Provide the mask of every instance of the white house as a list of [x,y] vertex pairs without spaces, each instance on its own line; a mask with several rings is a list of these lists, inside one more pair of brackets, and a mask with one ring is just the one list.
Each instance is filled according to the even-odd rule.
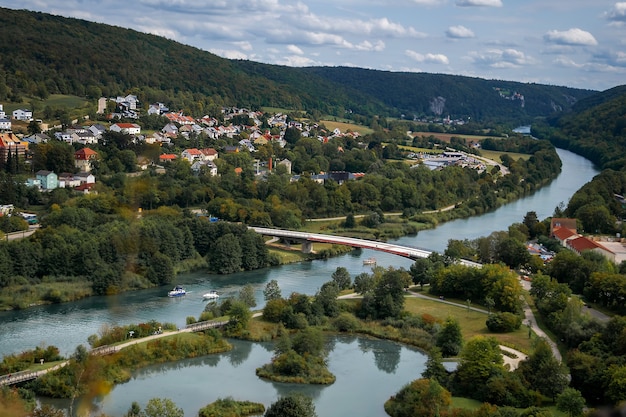
[[25,109],[18,109],[14,111],[13,110],[12,117],[16,120],[29,121],[33,119],[32,112],[32,111]]
[[114,132],[122,133],[132,135],[137,135],[141,133],[141,128],[138,124],[132,123],[117,123],[112,125],[111,124],[110,130]]
[[192,170],[196,175],[203,171],[207,172],[212,176],[217,176],[218,171],[217,167],[214,162],[210,161],[204,161],[198,160],[193,163],[191,167]]
[[0,117],[0,131],[12,131],[11,120],[6,118],[7,117]]

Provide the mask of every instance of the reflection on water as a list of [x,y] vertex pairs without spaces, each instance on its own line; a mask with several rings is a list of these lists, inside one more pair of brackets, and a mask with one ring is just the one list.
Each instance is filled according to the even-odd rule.
[[[231,340],[234,349],[229,352],[165,364],[150,366],[134,373],[131,380],[114,388],[110,394],[95,401],[92,408],[92,415],[103,413],[116,417],[121,417],[129,408],[132,402],[137,401],[143,408],[149,399],[156,397],[172,399],[189,416],[197,415],[199,409],[219,398],[232,397],[236,399],[260,402],[268,406],[282,396],[295,392],[310,396],[313,400],[319,417],[354,415],[362,417],[377,417],[385,415],[383,405],[388,398],[409,382],[420,377],[425,367],[426,356],[418,350],[392,342],[350,335],[331,337],[327,346],[333,347],[328,356],[329,369],[336,377],[336,382],[330,386],[277,383],[257,378],[255,369],[270,361],[273,354],[273,344]],[[70,403],[54,401],[55,406],[68,409]]]

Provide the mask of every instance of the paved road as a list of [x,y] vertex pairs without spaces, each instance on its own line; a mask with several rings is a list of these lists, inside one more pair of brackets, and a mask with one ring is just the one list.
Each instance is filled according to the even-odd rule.
[[39,228],[39,225],[30,225],[28,230],[27,230],[16,232],[9,233],[5,234],[5,240],[9,241],[14,240],[25,238],[30,236],[36,232]]

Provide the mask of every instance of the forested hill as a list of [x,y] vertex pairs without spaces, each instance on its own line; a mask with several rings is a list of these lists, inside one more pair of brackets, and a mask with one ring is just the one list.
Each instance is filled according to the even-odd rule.
[[626,168],[626,85],[616,87],[581,101],[574,106],[571,113],[562,116],[549,119],[549,124],[533,126],[533,134],[538,137],[551,140],[556,146],[571,150],[587,158],[604,169],[622,170]]
[[316,67],[304,69],[309,73],[315,74],[325,79],[350,87],[368,94],[384,102],[388,106],[395,108],[408,115],[433,114],[465,116],[480,121],[525,118],[529,121],[535,118],[555,114],[562,114],[580,99],[593,95],[593,91],[563,87],[476,78],[462,76],[438,74],[377,71],[359,68],[337,67]]
[[112,26],[29,11],[0,8],[0,23],[3,35],[0,44],[0,101],[19,101],[23,98],[42,97],[55,93],[78,95],[93,98],[131,93],[138,95],[143,104],[159,101],[167,102],[170,107],[202,113],[212,106],[235,105],[255,107],[270,106],[321,112],[341,116],[346,114],[428,116],[470,117],[474,120],[507,120],[515,123],[566,111],[577,101],[594,93],[588,90],[435,74],[398,73],[350,68],[295,68],[224,59],[210,53],[156,36]]

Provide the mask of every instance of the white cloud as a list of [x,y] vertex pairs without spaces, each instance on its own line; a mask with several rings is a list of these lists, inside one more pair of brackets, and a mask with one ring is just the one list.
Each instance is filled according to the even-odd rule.
[[252,44],[248,41],[240,41],[236,42],[233,42],[233,44],[237,46],[241,49],[245,51],[250,51],[253,49]]
[[295,67],[311,66],[315,66],[320,65],[320,63],[307,57],[299,55],[290,55],[292,56],[287,56],[277,60],[275,63],[279,65],[283,65]]
[[446,3],[448,1],[446,0],[412,0],[411,2],[418,5],[423,5],[427,6],[432,5],[441,5]]
[[445,65],[449,64],[449,59],[445,55],[441,54],[434,54],[430,53],[426,54],[422,54],[411,50],[406,50],[405,55],[420,63],[430,63],[443,64]]
[[613,5],[612,9],[605,13],[605,17],[610,21],[620,23],[626,23],[626,2],[618,2]]
[[505,49],[491,49],[481,52],[470,52],[469,57],[472,62],[480,66],[485,66],[493,68],[517,68],[523,66],[534,64],[535,60],[531,57],[527,56],[521,51],[511,48],[507,48]]
[[303,55],[304,53],[298,46],[291,44],[287,46],[287,50],[293,54],[299,55]]
[[502,0],[457,0],[455,5],[462,7],[502,7]]
[[544,39],[549,42],[564,45],[591,46],[599,44],[592,34],[578,28],[573,28],[566,31],[551,30],[544,35]]
[[453,26],[449,27],[446,31],[446,35],[450,38],[460,39],[467,38],[471,38],[475,37],[475,35],[473,31],[463,26],[459,25],[460,26]]
[[213,49],[209,49],[209,52],[227,59],[243,59],[241,60],[249,59],[248,55],[240,51],[236,50]]

